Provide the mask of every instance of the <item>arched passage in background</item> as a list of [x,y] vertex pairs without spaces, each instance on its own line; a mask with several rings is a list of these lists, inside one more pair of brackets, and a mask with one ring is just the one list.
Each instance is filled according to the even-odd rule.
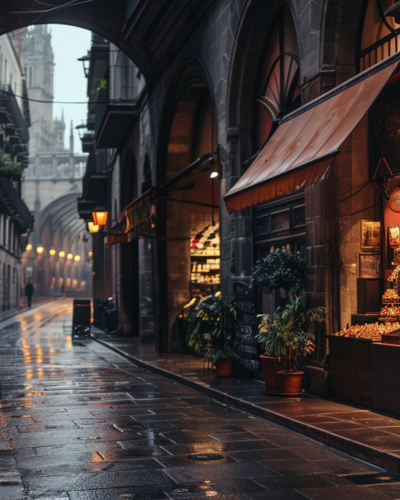
[[38,238],[39,246],[44,250],[39,254],[36,247],[25,253],[23,264],[27,267],[32,267],[35,273],[34,280],[37,295],[56,294],[69,291],[74,292],[90,293],[91,275],[91,269],[88,263],[88,254],[91,249],[91,241],[87,237],[84,220],[79,219],[77,211],[77,194],[70,194],[61,197],[52,202],[42,211]]

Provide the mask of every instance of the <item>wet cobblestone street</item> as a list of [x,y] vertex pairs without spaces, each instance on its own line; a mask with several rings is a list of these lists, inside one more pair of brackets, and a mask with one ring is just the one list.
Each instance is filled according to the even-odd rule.
[[0,323],[0,404],[0,500],[40,499],[53,500],[181,499],[320,500],[340,500],[400,499],[400,484],[394,475],[330,449],[296,433],[213,401],[186,387],[138,368],[116,353],[92,340],[72,342],[71,333],[72,300],[62,299]]

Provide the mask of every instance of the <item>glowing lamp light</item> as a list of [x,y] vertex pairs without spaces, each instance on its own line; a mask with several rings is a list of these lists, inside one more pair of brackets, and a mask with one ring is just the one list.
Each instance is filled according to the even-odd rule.
[[214,178],[218,177],[219,173],[216,171],[212,171],[210,175],[210,178]]
[[73,258],[73,254],[71,253],[70,252],[67,256],[67,259],[71,260]]
[[65,252],[64,251],[60,251],[59,253],[59,257],[61,257],[61,258],[65,256]]
[[91,258],[93,257],[93,252],[91,251],[88,252],[88,257]]
[[74,258],[75,261],[80,261],[80,256],[78,255],[77,254]]
[[94,211],[93,213],[92,211],[92,216],[94,225],[102,226],[106,225],[108,216],[108,211]]
[[29,251],[32,249],[32,244],[28,244],[26,247],[26,250]]
[[53,256],[56,254],[56,250],[54,249],[50,249],[49,252],[50,255]]
[[88,221],[88,226],[90,234],[91,233],[97,233],[99,230],[100,226],[95,224],[93,223],[95,222],[90,221],[89,223]]
[[36,250],[38,254],[42,254],[44,250],[45,249],[41,246],[38,246]]

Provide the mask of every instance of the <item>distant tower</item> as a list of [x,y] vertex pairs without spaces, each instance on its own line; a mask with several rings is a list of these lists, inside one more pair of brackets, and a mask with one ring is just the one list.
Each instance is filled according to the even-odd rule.
[[[71,121],[70,143],[68,148],[63,147],[66,128],[63,110],[60,117],[53,117],[53,90],[54,58],[48,26],[37,25],[29,28],[22,36],[22,66],[24,70],[31,107],[30,151],[29,166],[24,173],[24,179],[22,185],[23,198],[29,208],[35,211],[35,227],[30,239],[34,249],[41,245],[45,250],[41,256],[32,254],[36,293],[41,296],[50,293],[58,293],[66,287],[73,289],[81,286],[81,282],[90,282],[91,270],[86,261],[82,243],[77,235],[85,231],[84,222],[78,219],[77,206],[77,198],[81,195],[83,170],[87,160],[87,154],[74,154],[73,125]],[[61,250],[81,257],[80,262],[66,263],[57,259]],[[49,249],[56,249],[56,256],[49,258]]]
[[71,119],[70,126],[70,154],[73,154],[74,152],[74,135],[73,126],[73,122]]
[[54,97],[54,56],[51,44],[51,35],[46,25],[39,25],[28,28],[22,35],[22,66],[25,74],[29,98],[33,99],[30,103],[32,122],[30,133],[30,153],[32,157],[38,153],[60,152],[64,151],[64,142],[65,124],[63,116],[60,120],[53,120],[53,106],[52,102]]

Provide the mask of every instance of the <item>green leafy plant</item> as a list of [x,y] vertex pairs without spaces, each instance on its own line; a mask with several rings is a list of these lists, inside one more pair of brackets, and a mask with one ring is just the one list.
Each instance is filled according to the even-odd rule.
[[3,153],[5,154],[0,154],[0,174],[2,173],[6,175],[10,175],[19,174],[22,172],[22,163],[16,162],[13,161],[13,159],[10,154],[9,154]]
[[106,89],[107,85],[107,79],[103,79],[95,77],[94,79],[93,77],[92,87],[92,91],[99,91],[103,89]]
[[315,348],[315,334],[309,330],[310,326],[313,321],[320,322],[324,322],[326,310],[323,306],[305,310],[299,298],[295,296],[289,296],[289,302],[281,312],[279,308],[272,315],[258,315],[261,320],[258,330],[257,340],[264,345],[266,355],[287,358],[287,369],[292,370],[296,369],[296,364],[300,358],[313,352]]
[[284,248],[280,249],[278,248],[269,254],[264,258],[257,261],[253,270],[251,279],[252,283],[265,288],[268,293],[278,288],[283,288],[286,292],[295,293],[306,288],[307,278],[306,256],[304,252],[297,252],[291,253]]
[[239,356],[234,352],[233,347],[235,340],[235,334],[236,310],[232,304],[223,302],[219,294],[208,296],[201,300],[196,306],[190,319],[187,337],[188,345],[192,347],[196,352],[205,352],[204,361],[210,361],[214,366],[219,359],[239,359]]

